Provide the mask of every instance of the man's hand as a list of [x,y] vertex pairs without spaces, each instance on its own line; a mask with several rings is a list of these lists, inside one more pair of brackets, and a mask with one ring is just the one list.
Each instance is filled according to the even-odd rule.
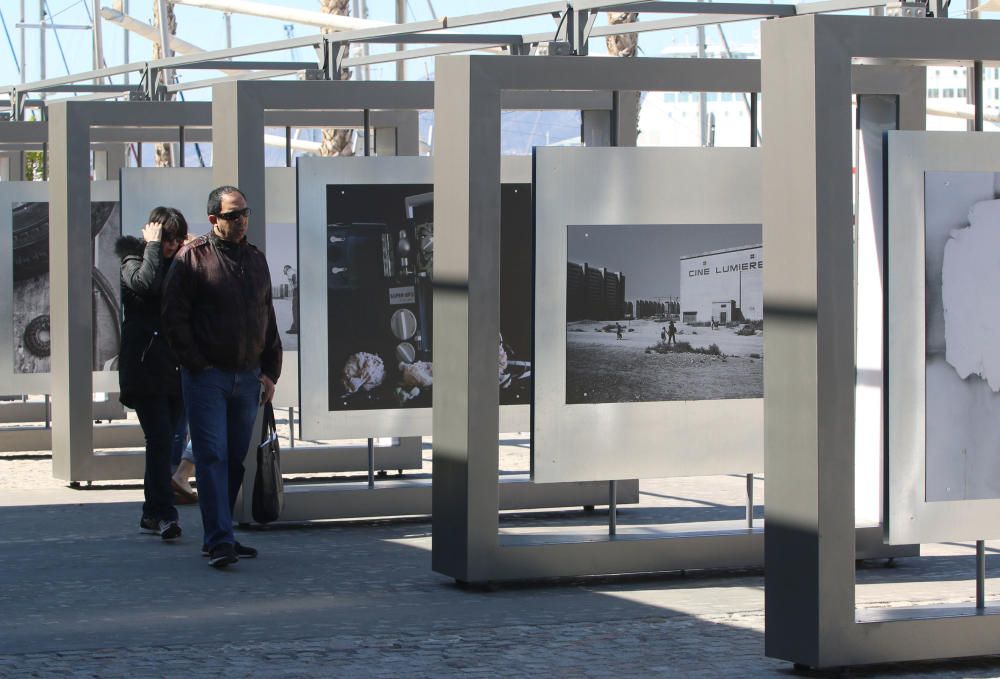
[[263,392],[261,396],[261,404],[271,402],[275,392],[275,384],[267,375],[261,374],[259,378],[260,383],[263,385]]
[[142,235],[145,242],[160,242],[162,234],[162,224],[150,222],[143,227]]

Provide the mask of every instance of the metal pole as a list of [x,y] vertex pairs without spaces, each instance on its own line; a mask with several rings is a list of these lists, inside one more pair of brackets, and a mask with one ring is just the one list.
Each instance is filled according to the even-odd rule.
[[974,131],[982,132],[984,128],[984,107],[983,84],[983,61],[974,62],[972,85],[972,90],[974,109]]
[[375,472],[374,467],[375,463],[374,458],[374,438],[368,438],[368,489],[374,489],[374,484]]
[[371,145],[370,144],[370,109],[365,108],[363,112],[363,142],[364,156],[367,157],[371,155],[370,152]]
[[[703,91],[699,93],[699,113],[700,145],[703,147],[708,146],[707,111],[707,93]],[[706,35],[704,26],[697,26],[697,32],[698,54],[698,59],[704,59],[706,55]]]
[[757,132],[758,124],[758,98],[759,96],[757,92],[750,93],[750,117],[751,147],[757,147],[758,143],[758,136]]
[[294,414],[295,410],[293,405],[291,408],[290,406],[288,411],[289,429],[289,443],[291,448],[294,448],[295,444],[294,424]]
[[[367,0],[360,0],[360,13],[359,18],[366,19],[368,18],[368,13]],[[370,80],[370,66],[367,64],[362,67],[362,77],[361,79],[366,81]],[[370,52],[368,42],[364,42],[362,45],[362,56],[368,57]]]
[[[39,54],[40,80],[46,80],[46,70],[45,27],[45,0],[39,0]],[[45,99],[45,92],[40,93],[41,98]]]
[[185,128],[183,125],[179,127],[179,142],[178,140],[179,151],[178,155],[180,167],[185,167]]
[[754,475],[751,473],[746,475],[746,514],[747,528],[753,528],[754,494]]
[[292,167],[292,156],[291,133],[291,127],[286,125],[285,130],[285,153],[286,167]]
[[232,16],[230,12],[225,12],[224,15],[225,28],[226,42],[227,49],[230,49],[232,46],[232,39],[231,16]]
[[613,480],[609,482],[609,536],[615,536],[617,532],[617,482]]
[[[99,70],[104,68],[103,46],[103,38],[101,16],[101,0],[93,0],[93,52],[94,70]],[[102,82],[103,78],[97,78],[94,80],[95,84]]]
[[45,429],[50,429],[51,421],[50,399],[50,395],[46,394],[44,398],[45,408],[45,421],[44,425]]
[[[396,0],[396,4],[395,19],[397,24],[404,24],[406,21],[405,16],[406,4],[406,0]],[[396,81],[402,81],[406,80],[406,62],[402,60],[396,61]],[[396,52],[404,50],[404,45],[397,43],[396,48]]]
[[20,0],[20,54],[21,76],[20,81],[22,84],[26,82],[26,54],[25,33],[26,13],[25,0]]
[[[123,63],[130,63],[129,51],[130,43],[130,32],[127,30],[123,30]],[[122,0],[122,11],[125,15],[129,15],[129,0]],[[124,84],[130,84],[130,73],[126,72],[124,75]]]
[[976,541],[976,609],[985,609],[985,591],[986,569],[985,542],[982,540]]

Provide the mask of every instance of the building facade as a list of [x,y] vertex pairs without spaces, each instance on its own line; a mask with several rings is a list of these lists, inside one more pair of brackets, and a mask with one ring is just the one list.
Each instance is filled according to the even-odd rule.
[[762,282],[763,266],[762,245],[759,244],[680,257],[680,307],[681,321],[687,323],[756,321],[763,319],[763,299]]
[[592,267],[587,263],[580,264],[569,261],[567,276],[567,322],[586,319],[595,320],[624,320],[628,312],[625,300],[625,277],[623,273],[609,271],[605,268]]

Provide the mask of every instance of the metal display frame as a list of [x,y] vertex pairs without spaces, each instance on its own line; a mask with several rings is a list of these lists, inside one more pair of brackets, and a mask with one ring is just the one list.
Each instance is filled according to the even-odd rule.
[[95,454],[95,433],[90,406],[95,386],[91,369],[93,308],[89,279],[92,244],[89,230],[69,226],[90,223],[90,152],[92,139],[100,128],[135,128],[162,127],[206,127],[210,122],[211,109],[208,103],[69,101],[50,102],[48,124],[50,229],[50,300],[52,363],[52,448],[54,477],[72,482],[97,480],[142,478],[144,456],[133,451],[127,454]]
[[[171,194],[190,197],[178,202],[164,201],[186,214],[191,232],[197,234],[207,231],[207,217],[203,216],[208,188],[212,180],[212,168],[158,168],[132,167],[123,169],[121,175],[122,213],[123,225],[131,217],[133,235],[137,234],[150,205],[147,200],[141,209],[129,204],[129,195],[150,195],[153,187],[164,184]],[[289,444],[282,452],[283,469],[287,473],[303,473],[363,471],[367,468],[367,446],[354,444],[336,445],[315,444],[307,441],[297,444],[294,440],[294,426],[290,426]],[[265,174],[267,193],[282,197],[279,201],[270,201],[265,221],[295,224],[295,169],[287,167],[266,167]],[[413,470],[422,467],[421,441],[408,439],[377,446],[379,470]],[[298,366],[299,351],[284,351],[282,378],[277,385],[274,401],[279,412],[279,406],[292,406],[288,417],[293,420],[295,409],[299,407]],[[350,118],[344,117],[344,122],[350,122]],[[394,133],[396,128],[387,128]]]
[[888,351],[891,369],[888,373],[887,461],[888,473],[885,511],[887,536],[890,543],[994,539],[1000,536],[1000,499],[950,500],[930,501],[926,500],[926,399],[925,212],[925,172],[939,171],[1000,173],[1000,138],[969,132],[890,132],[886,143],[889,173],[887,184],[887,249],[889,256],[887,295]]
[[[854,300],[854,247],[852,230],[851,123],[852,58],[908,61],[912,65],[926,65],[919,60],[1000,61],[1000,30],[992,22],[814,15],[769,21],[762,26],[764,100],[783,102],[764,116],[764,236],[770,264],[765,273],[766,353],[785,357],[780,365],[765,363],[767,514],[766,550],[775,557],[767,561],[765,654],[814,667],[994,654],[1000,650],[1000,611],[969,607],[856,610],[854,523],[854,438],[842,434],[853,429],[855,419]],[[900,99],[899,128],[922,129],[925,123],[925,85],[921,76],[911,97]]]
[[[366,112],[412,116],[412,133],[403,127],[388,155],[417,155],[416,111],[435,109],[435,82],[326,81],[322,82],[265,82],[235,81],[213,87],[213,184],[237,184],[247,195],[251,206],[257,213],[266,213],[263,134],[265,123],[274,125],[319,110],[328,115],[339,111]],[[424,514],[431,494],[428,481],[413,483],[374,480],[374,451],[370,451],[369,484],[319,484],[287,494],[283,520],[295,520]],[[615,103],[610,91],[510,93],[503,102],[507,109],[569,109],[582,111],[583,133],[608,139],[629,134],[610,127]],[[599,484],[578,483],[537,485],[524,478],[509,478],[505,484],[508,509],[598,504],[607,495]],[[256,464],[253,450],[247,458],[242,495],[233,518],[247,523],[252,515],[251,504]],[[638,483],[634,481],[622,485],[620,502],[638,502]],[[262,226],[251,220],[247,238],[266,247]],[[419,438],[401,438],[402,445],[411,440],[419,442]],[[627,109],[631,104],[623,102],[618,109]],[[445,129],[438,120],[437,130]]]
[[[445,206],[434,226],[443,243],[435,251],[434,327],[450,329],[435,345],[452,359],[435,367],[433,569],[464,583],[763,564],[763,537],[760,529],[653,539],[614,535],[553,543],[540,538],[499,534],[496,439],[499,433],[495,379],[487,354],[498,331],[499,292],[500,111],[503,98],[513,90],[710,91],[755,93],[760,90],[760,62],[754,60],[638,59],[550,57],[539,61],[482,56],[449,56],[436,59],[436,121],[439,128],[455,131],[436,139],[435,196]],[[909,78],[890,66],[857,67],[854,85],[856,92],[897,92]],[[909,554],[913,550],[883,546],[880,527],[852,528],[859,555],[882,556]],[[628,145],[613,133],[610,144]],[[611,131],[621,130],[620,116]],[[617,103],[628,99],[618,94],[613,97]]]
[[[764,465],[763,398],[664,402],[567,404],[567,284],[566,273],[568,226],[712,224],[761,224],[759,149],[748,148],[538,148],[535,155],[536,209],[535,240],[534,352],[535,360],[532,423],[532,470],[535,481],[599,480],[761,472]],[[605,191],[608,176],[629,177],[629,191]],[[684,168],[665,176],[662,168]]]
[[[313,439],[352,438],[375,436],[430,436],[432,432],[432,408],[337,411],[329,411],[329,385],[327,307],[327,274],[326,233],[311,233],[313,227],[327,224],[326,186],[332,184],[433,184],[433,158],[422,157],[360,158],[302,158],[298,164],[298,202],[299,236],[303,241],[299,251],[300,277],[303,293],[300,299],[300,314],[304,330],[301,336],[302,352],[300,401],[303,432]],[[530,427],[529,405],[500,406],[501,432],[527,431]],[[531,162],[529,157],[506,157],[501,179],[505,183],[531,184]]]

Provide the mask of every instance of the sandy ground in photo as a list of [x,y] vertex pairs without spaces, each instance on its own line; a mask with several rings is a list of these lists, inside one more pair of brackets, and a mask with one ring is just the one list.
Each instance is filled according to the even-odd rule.
[[763,398],[763,335],[743,336],[736,334],[737,328],[696,327],[676,322],[677,342],[688,342],[695,349],[717,345],[722,355],[718,356],[690,352],[662,354],[647,350],[661,342],[661,331],[667,324],[644,320],[624,322],[623,339],[618,340],[614,331],[606,332],[602,330],[609,322],[587,321],[570,322],[567,326],[567,403],[596,403],[750,398]]

